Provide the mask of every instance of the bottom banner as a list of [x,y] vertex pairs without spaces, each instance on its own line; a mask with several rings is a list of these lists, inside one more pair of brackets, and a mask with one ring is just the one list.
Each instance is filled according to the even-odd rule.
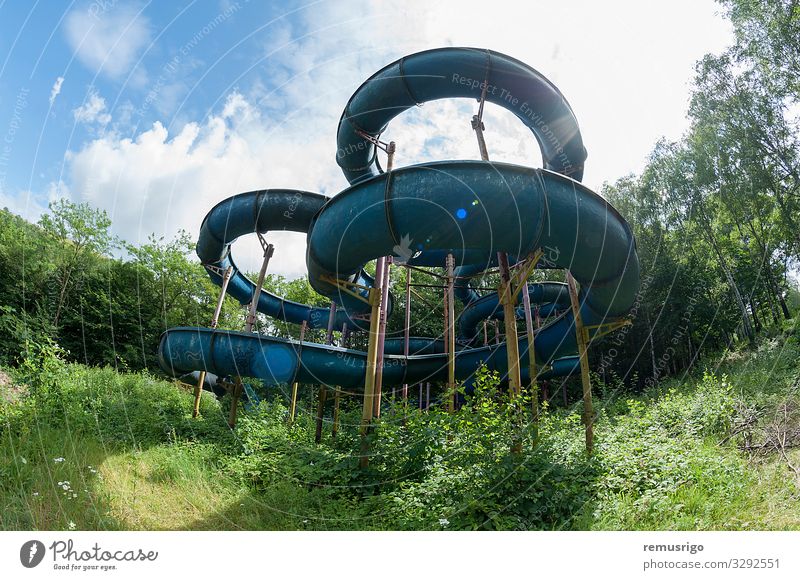
[[537,532],[429,533],[309,532],[5,532],[0,535],[0,574],[4,578],[71,577],[113,578],[117,579],[190,574],[197,579],[258,573],[262,577],[289,575],[302,578],[316,576],[329,580],[363,575],[389,579],[435,574],[462,579],[500,577],[511,574],[534,578],[542,575],[613,574],[615,578],[673,577],[678,573],[700,578],[762,577],[767,578],[800,578],[797,556],[800,534],[791,532]]

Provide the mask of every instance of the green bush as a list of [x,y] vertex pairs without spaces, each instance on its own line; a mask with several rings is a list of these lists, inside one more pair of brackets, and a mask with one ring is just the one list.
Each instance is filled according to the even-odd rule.
[[[522,397],[511,400],[495,374],[480,370],[473,391],[454,414],[436,406],[425,412],[388,403],[368,435],[370,458],[368,469],[359,469],[361,402],[358,397],[342,398],[339,435],[332,440],[327,414],[322,444],[314,443],[315,422],[307,404],[289,424],[287,404],[276,390],[256,407],[241,413],[235,432],[226,426],[229,398],[201,397],[201,418],[191,419],[191,394],[146,373],[128,373],[67,363],[59,346],[47,341],[29,342],[13,378],[27,387],[17,399],[0,401],[0,418],[4,427],[0,468],[0,494],[10,507],[3,522],[22,528],[36,521],[59,529],[80,515],[82,495],[56,520],[30,515],[30,489],[39,491],[55,457],[69,458],[57,467],[62,478],[79,481],[81,464],[97,465],[112,448],[148,457],[145,475],[152,484],[190,489],[196,480],[222,482],[197,493],[226,489],[225,498],[248,496],[231,511],[209,518],[208,525],[220,525],[252,504],[262,506],[247,524],[310,529],[414,529],[435,530],[507,529],[738,529],[770,526],[769,515],[759,515],[765,501],[796,502],[796,490],[789,479],[775,475],[768,489],[737,448],[733,426],[741,425],[741,414],[796,395],[797,347],[789,339],[784,343],[763,342],[755,352],[728,359],[725,376],[705,372],[702,378],[668,382],[635,399],[624,400],[611,392],[596,401],[595,456],[586,458],[580,403],[571,409],[553,409],[543,404],[538,429],[533,430],[529,401]],[[83,520],[87,527],[121,526],[97,509]],[[790,528],[799,524],[788,514],[779,526]],[[58,488],[50,499],[61,501]]]

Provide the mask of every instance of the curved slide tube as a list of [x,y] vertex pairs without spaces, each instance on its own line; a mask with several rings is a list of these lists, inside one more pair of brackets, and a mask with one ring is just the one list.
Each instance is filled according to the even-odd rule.
[[350,183],[382,173],[372,141],[364,136],[377,137],[384,131],[392,119],[410,108],[433,100],[449,98],[465,98],[480,99],[486,85],[485,100],[514,113],[534,135],[542,151],[544,168],[581,180],[586,156],[576,118],[571,108],[559,90],[540,73],[524,63],[506,55],[489,50],[472,48],[439,48],[406,56],[380,70],[362,84],[347,103],[337,132],[337,162]]
[[[233,196],[219,203],[208,213],[201,226],[197,247],[197,254],[203,264],[213,266],[223,271],[229,266],[233,268],[227,291],[242,304],[248,304],[252,299],[255,286],[237,267],[230,253],[230,245],[241,236],[256,232],[262,234],[276,230],[292,231],[306,233],[315,214],[321,210],[328,198],[320,194],[297,190],[272,189],[244,193]],[[259,297],[258,311],[269,316],[286,322],[299,324],[305,321],[310,328],[326,328],[329,319],[330,308],[305,305],[279,297],[263,289]],[[340,329],[345,322],[352,327],[364,327],[364,321],[350,317],[367,309],[364,303],[345,294],[335,296],[339,303],[343,303],[346,307],[335,312],[334,326]],[[373,286],[374,279],[362,270],[355,279],[360,285]],[[221,285],[221,276],[212,269],[208,269],[209,275],[216,284]],[[390,293],[388,311],[392,309],[393,299]]]
[[[160,365],[179,374],[199,367],[223,376],[247,376],[259,378],[265,385],[278,385],[296,382],[310,384],[331,384],[356,392],[362,391],[366,369],[366,352],[337,347],[237,332],[188,327],[177,327],[164,332],[159,350]],[[383,366],[383,385],[394,386],[430,381],[447,381],[446,354],[423,354],[413,356],[385,355]],[[456,380],[468,380],[482,365],[503,375],[507,374],[507,357],[505,343],[500,345],[465,349],[456,352]],[[542,379],[569,374],[578,366],[575,356],[554,361],[545,372],[538,375]],[[523,338],[520,342],[520,350],[527,358],[527,341]],[[521,365],[522,379],[528,380],[528,365]]]
[[[464,48],[430,50],[400,59],[369,78],[350,99],[342,116],[337,135],[337,161],[352,186],[333,198],[292,190],[267,190],[237,195],[218,204],[204,220],[197,249],[203,263],[223,268],[233,264],[229,245],[242,234],[280,229],[307,232],[307,263],[311,287],[338,304],[334,325],[363,323],[366,305],[326,281],[335,278],[370,287],[374,281],[364,271],[364,265],[380,256],[394,255],[420,266],[443,266],[445,255],[454,254],[460,279],[476,275],[496,264],[497,251],[524,257],[540,247],[547,257],[539,267],[568,269],[581,284],[580,307],[585,325],[596,325],[623,317],[632,307],[639,282],[639,267],[633,235],[624,219],[604,200],[579,183],[586,155],[575,116],[560,92],[539,73],[519,61],[492,51]],[[483,161],[449,161],[420,164],[382,173],[374,143],[393,117],[414,106],[433,99],[465,97],[479,99],[483,93],[488,101],[510,110],[531,130],[542,148],[545,170]],[[202,369],[217,373],[257,377],[267,384],[299,381],[363,388],[366,353],[251,334],[178,327],[164,333],[159,351],[161,366],[176,373]],[[398,341],[386,340],[383,380],[386,385],[445,379],[446,367],[441,340],[414,339],[409,357],[392,354],[399,351]],[[574,320],[569,308],[537,330],[535,344],[536,360],[546,371],[540,378],[570,374],[577,366]],[[469,284],[458,283],[455,291],[466,306],[459,325],[462,339],[474,340],[479,322],[488,317],[501,318],[496,292],[481,298]],[[326,326],[330,309],[303,305],[263,292],[257,310],[288,322],[308,322],[313,329]],[[505,344],[456,350],[456,377],[466,381],[482,363],[504,374],[507,369]],[[569,306],[562,284],[542,283],[529,286],[530,301],[556,314]],[[254,285],[235,268],[228,291],[244,304],[252,299]],[[527,339],[519,340],[521,360],[527,360]],[[521,364],[524,379],[528,364]]]

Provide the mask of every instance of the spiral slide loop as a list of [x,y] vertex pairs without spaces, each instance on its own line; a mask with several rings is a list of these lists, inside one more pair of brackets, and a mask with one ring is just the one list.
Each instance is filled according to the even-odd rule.
[[[252,301],[255,285],[239,272],[230,254],[230,244],[242,234],[280,230],[306,232],[308,278],[315,291],[337,303],[334,326],[363,324],[367,305],[330,281],[346,280],[365,291],[375,282],[363,269],[366,263],[385,255],[411,256],[410,265],[442,267],[448,253],[457,258],[457,297],[465,303],[459,326],[461,344],[456,353],[456,379],[466,380],[483,364],[505,375],[508,367],[505,344],[474,347],[481,320],[502,317],[496,292],[483,297],[466,280],[496,265],[497,252],[523,257],[540,248],[546,257],[540,267],[569,270],[580,284],[581,319],[588,328],[620,319],[632,309],[639,284],[639,266],[634,237],[623,217],[602,198],[581,184],[586,153],[574,113],[557,88],[538,72],[517,60],[497,52],[471,48],[441,48],[406,56],[375,73],[350,97],[338,125],[336,161],[352,186],[332,198],[310,192],[276,189],[243,193],[224,200],[210,211],[202,225],[196,251],[204,265],[235,268],[228,292],[244,304]],[[482,98],[512,112],[531,130],[542,150],[544,170],[488,161],[444,161],[425,163],[383,172],[378,162],[376,144],[391,120],[407,109],[439,98]],[[217,374],[257,377],[266,385],[294,382],[320,383],[363,390],[367,353],[324,345],[247,333],[180,326],[163,333],[158,356],[163,369],[176,373],[204,370]],[[564,284],[549,282],[529,285],[530,304],[554,315],[536,333],[534,346],[538,365],[549,368],[540,378],[570,374],[577,367],[575,325]],[[447,367],[440,340],[415,338],[407,358],[394,340],[386,340],[382,384],[387,385],[447,380]],[[329,309],[295,303],[262,291],[257,311],[286,322],[321,328],[328,324]],[[520,357],[527,360],[527,337],[518,342]],[[220,284],[220,276],[209,270],[213,282]],[[529,365],[521,364],[524,380]]]

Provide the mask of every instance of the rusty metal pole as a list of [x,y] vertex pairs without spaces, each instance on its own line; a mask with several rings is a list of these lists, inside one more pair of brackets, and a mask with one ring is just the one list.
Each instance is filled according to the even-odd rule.
[[473,130],[475,131],[478,143],[481,159],[485,161],[489,160],[488,150],[486,144],[483,132],[485,131],[485,126],[482,120],[484,105],[488,87],[488,79],[483,84],[478,113],[472,117],[471,124]]
[[385,336],[387,321],[387,314],[386,306],[388,303],[388,297],[390,282],[390,274],[393,261],[392,256],[385,257],[383,276],[381,283],[381,302],[378,343],[378,357],[376,370],[374,404],[373,417],[380,417],[382,397],[382,383],[384,358]]
[[493,322],[495,340],[495,344],[498,345],[501,343],[500,339],[499,322],[495,319]]
[[484,346],[488,346],[488,335],[487,320],[483,320],[483,342]]
[[[324,420],[324,413],[327,396],[327,386],[324,384],[319,384],[318,400],[315,429],[315,443],[321,443]],[[329,311],[329,317],[326,332],[326,345],[332,345],[333,341],[333,326],[335,318],[336,308],[335,302],[331,301]]]
[[[372,399],[373,409],[372,414],[373,418],[380,416],[382,395],[382,382],[384,358],[385,334],[387,313],[386,308],[388,301],[389,279],[392,261],[392,256],[378,258],[376,269],[376,282],[380,289],[380,302],[378,310],[379,314],[377,330],[377,348]],[[387,160],[386,173],[390,173],[393,169],[394,156],[396,151],[396,143],[392,141],[386,146]],[[379,274],[378,270],[382,262],[382,269]]]
[[[224,272],[222,278],[222,282],[220,294],[211,321],[210,328],[215,329],[217,326],[227,289],[228,284],[232,275],[233,268],[230,265]],[[203,387],[207,374],[205,370],[201,370],[199,374],[197,384],[194,390],[194,397],[192,418],[195,418],[199,416],[200,403]]]
[[[334,391],[334,402],[331,437],[335,439],[338,433],[339,427],[339,419],[340,405],[341,389],[337,386]],[[346,348],[349,341],[349,331],[346,323],[343,323],[340,342],[340,346]]]
[[527,281],[525,281],[522,286],[523,305],[525,317],[526,329],[528,346],[529,374],[530,391],[534,429],[538,429],[539,411],[539,392],[537,378],[537,369],[535,353],[535,337],[534,326]]
[[585,428],[585,437],[586,453],[591,456],[593,452],[593,408],[588,359],[588,332],[583,324],[578,293],[575,279],[568,270],[566,277],[571,301],[580,361],[584,408],[583,413],[583,421]]
[[[274,252],[274,248],[272,244],[268,244],[260,234],[257,235],[264,251],[262,264],[249,308],[245,326],[245,332],[252,332],[255,325],[258,304],[262,288],[269,262]],[[237,419],[238,404],[242,393],[242,385],[241,376],[237,376],[234,385],[228,423],[231,428],[235,427]]]
[[360,457],[359,466],[366,469],[369,463],[367,435],[368,435],[373,416],[374,406],[374,394],[378,352],[378,341],[382,293],[380,285],[383,275],[384,260],[380,257],[377,263],[375,281],[379,286],[370,288],[369,293],[369,300],[371,308],[370,324],[366,367],[361,426],[360,431],[361,436]]
[[446,259],[447,279],[447,317],[446,321],[448,353],[448,409],[451,413],[455,411],[456,398],[457,394],[456,388],[455,369],[455,328],[454,305],[454,275],[455,259],[452,254],[448,254]]
[[260,234],[258,237],[264,251],[262,264],[255,287],[253,296],[250,304],[248,310],[245,327],[245,332],[252,332],[256,319],[257,308],[265,277],[269,262],[274,252],[274,248],[272,244],[268,244]]
[[[516,323],[510,278],[510,271],[507,253],[498,251],[498,256],[501,279],[500,297],[504,312],[505,324],[505,336],[508,359],[508,373],[511,395],[518,395],[521,391],[521,381],[519,367],[519,357],[516,327]],[[478,114],[473,116],[471,125],[476,134],[482,161],[490,161],[484,136],[485,126],[482,120],[483,111],[488,85],[488,77],[483,84]]]
[[503,306],[504,317],[505,339],[507,351],[509,388],[512,398],[520,394],[521,390],[521,383],[515,306],[511,281],[510,270],[507,254],[498,251],[499,268],[501,277],[500,296],[500,301]]
[[[549,403],[550,399],[549,392],[549,381],[545,379],[542,383],[542,400]],[[534,312],[534,319],[535,329],[538,330],[542,325],[542,321],[540,313],[540,309],[538,305]]]
[[[500,301],[503,306],[505,334],[505,340],[507,355],[510,403],[515,410],[514,417],[518,427],[521,426],[521,420],[518,397],[521,393],[521,378],[515,304],[514,289],[512,285],[510,269],[507,254],[499,252],[498,257],[501,284],[499,289]],[[516,454],[522,452],[522,442],[518,435],[513,435],[511,443],[511,451]]]
[[328,322],[327,327],[326,340],[326,344],[331,345],[333,344],[333,333],[334,329],[333,327],[335,320],[335,316],[337,307],[335,302],[331,301],[330,306],[330,310]]

